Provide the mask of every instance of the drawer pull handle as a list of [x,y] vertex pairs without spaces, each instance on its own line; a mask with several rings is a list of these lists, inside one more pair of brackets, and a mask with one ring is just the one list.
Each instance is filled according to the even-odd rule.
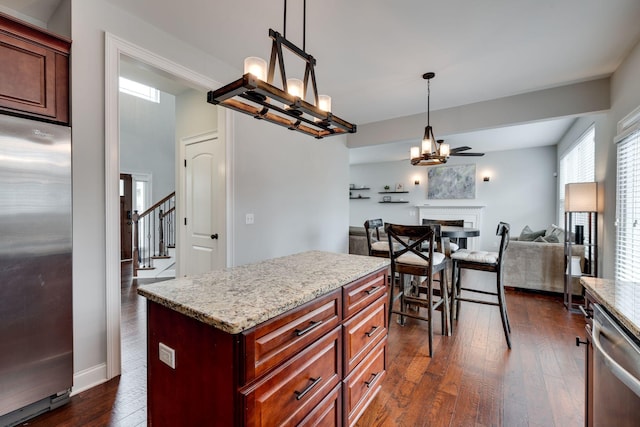
[[365,291],[364,292],[368,295],[370,295],[378,291],[381,287],[379,286],[375,286]]
[[377,326],[373,326],[370,331],[365,333],[365,334],[367,337],[371,337],[376,331],[379,327]]
[[367,388],[369,388],[375,383],[378,378],[380,374],[380,372],[376,373],[372,373],[371,375],[372,377],[369,381],[365,381],[364,384],[365,384]]
[[296,334],[297,336],[301,336],[309,332],[319,326],[324,322],[322,321],[311,321],[309,326],[301,330],[302,329],[295,329]]
[[310,391],[322,380],[322,377],[319,377],[315,379],[314,378],[310,378],[311,382],[302,392],[294,391],[294,393],[296,396],[296,400],[300,400]]

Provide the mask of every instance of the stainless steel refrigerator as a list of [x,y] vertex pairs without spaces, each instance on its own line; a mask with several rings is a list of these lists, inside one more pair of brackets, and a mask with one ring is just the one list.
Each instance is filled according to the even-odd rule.
[[11,425],[66,402],[73,381],[72,325],[71,148],[69,127],[0,114],[0,349],[0,426]]

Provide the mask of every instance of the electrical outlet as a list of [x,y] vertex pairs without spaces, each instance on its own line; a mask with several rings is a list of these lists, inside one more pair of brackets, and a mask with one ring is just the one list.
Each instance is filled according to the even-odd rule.
[[254,224],[254,214],[252,213],[247,213],[246,216],[246,224]]
[[162,343],[159,343],[159,359],[164,363],[173,369],[175,369],[175,361],[176,363],[175,354],[175,350]]

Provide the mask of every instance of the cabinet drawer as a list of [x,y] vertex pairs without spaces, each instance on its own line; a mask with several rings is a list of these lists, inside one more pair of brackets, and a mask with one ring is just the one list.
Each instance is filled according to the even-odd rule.
[[325,427],[338,427],[342,426],[342,420],[343,416],[342,411],[342,385],[340,382],[311,412],[297,425],[302,426]]
[[376,301],[356,315],[344,324],[344,371],[346,375],[362,360],[381,339],[387,335],[387,317],[386,313],[387,299],[386,293]]
[[322,338],[286,362],[253,386],[241,391],[246,426],[265,426],[296,425],[308,415],[340,382],[341,374],[341,327],[337,327]]
[[341,295],[339,289],[309,303],[254,328],[245,334],[245,348],[246,352],[244,381],[240,384],[247,384],[262,375],[268,372],[291,356],[299,352],[308,345],[317,340],[340,323],[341,319]]
[[387,338],[385,337],[364,360],[354,370],[344,381],[344,387],[343,391],[344,399],[345,424],[350,426],[355,424],[369,404],[373,398],[380,390],[383,379],[386,374],[386,346]]
[[343,318],[346,319],[361,310],[372,302],[379,298],[382,294],[386,292],[386,285],[388,269],[384,269],[363,278],[343,287],[344,311]]

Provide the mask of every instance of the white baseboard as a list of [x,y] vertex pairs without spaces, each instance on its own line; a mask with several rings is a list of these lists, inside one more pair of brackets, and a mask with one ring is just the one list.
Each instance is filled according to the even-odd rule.
[[71,396],[80,393],[107,381],[106,368],[106,363],[102,363],[74,374]]

